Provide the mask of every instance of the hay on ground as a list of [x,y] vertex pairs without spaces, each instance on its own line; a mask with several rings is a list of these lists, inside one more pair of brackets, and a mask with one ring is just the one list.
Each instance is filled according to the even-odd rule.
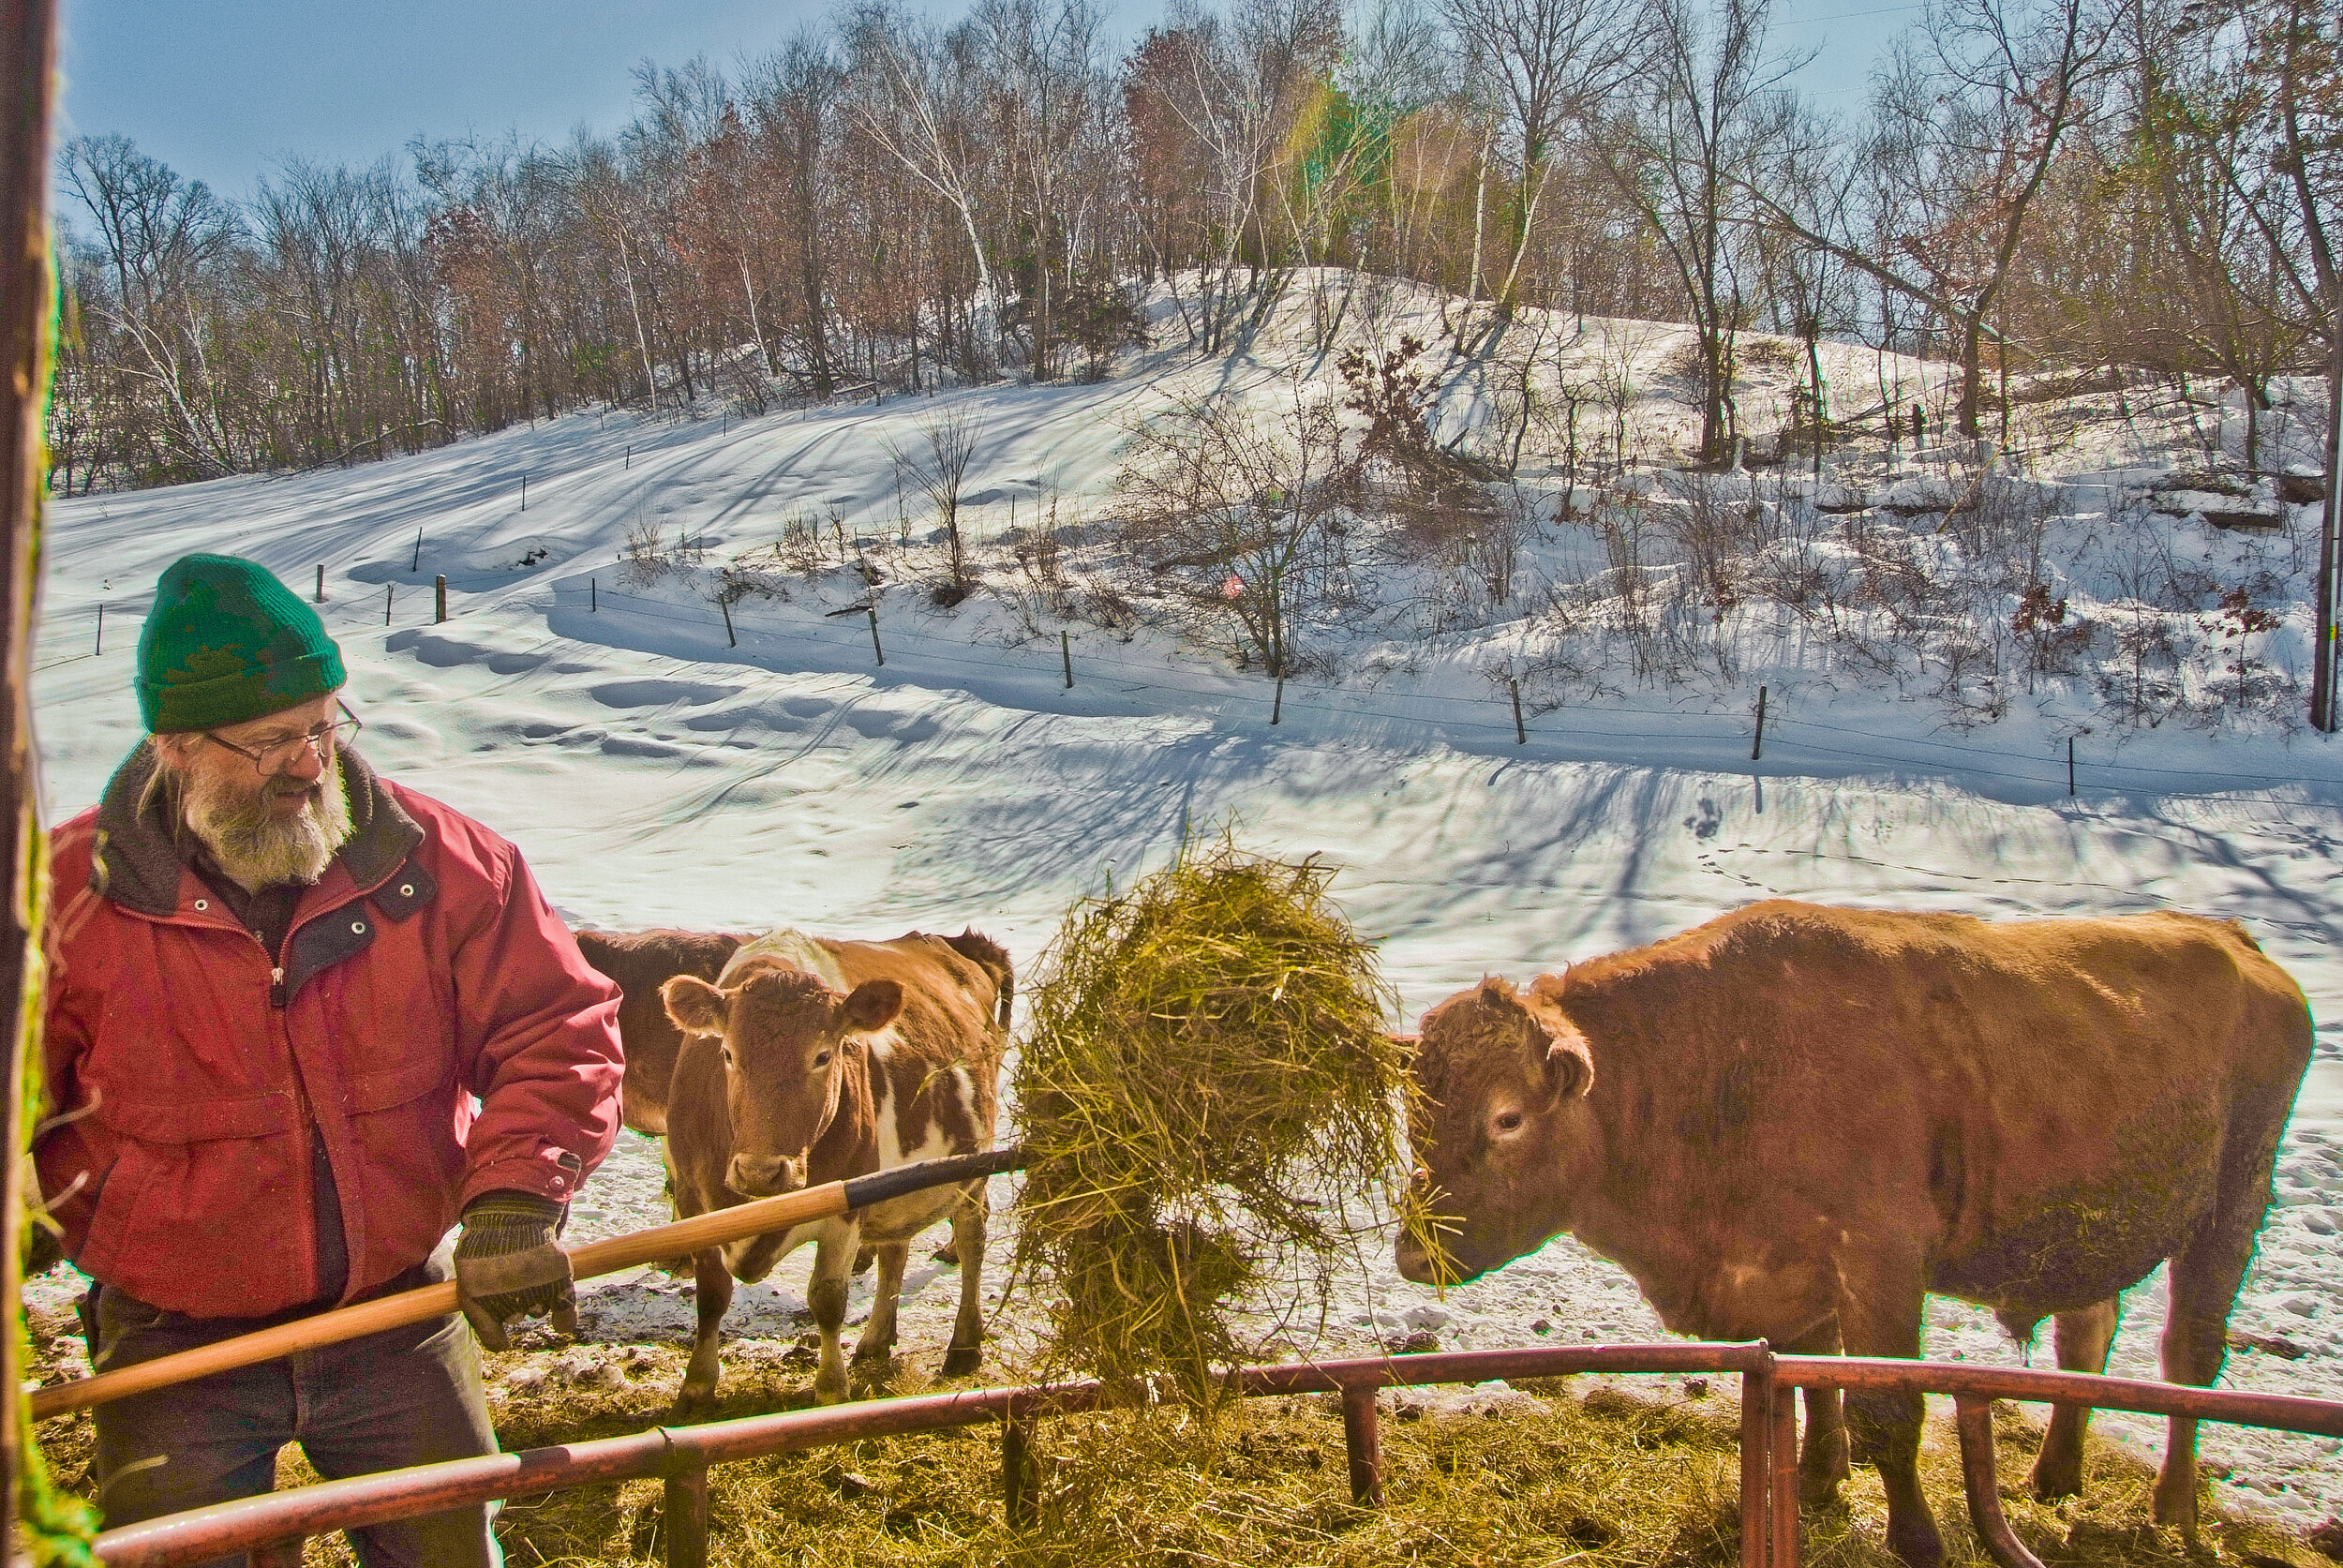
[[1190,1399],[1208,1400],[1223,1370],[1255,1353],[1230,1304],[1251,1294],[1315,1302],[1322,1318],[1336,1254],[1405,1201],[1398,1154],[1410,1081],[1404,1047],[1388,1033],[1396,1000],[1379,974],[1374,954],[1325,896],[1334,869],[1313,858],[1295,863],[1244,852],[1225,838],[1130,888],[1077,904],[1045,959],[1013,1081],[1028,1162],[1019,1205],[1016,1276],[1048,1299],[1050,1359],[1135,1393],[1167,1378]]

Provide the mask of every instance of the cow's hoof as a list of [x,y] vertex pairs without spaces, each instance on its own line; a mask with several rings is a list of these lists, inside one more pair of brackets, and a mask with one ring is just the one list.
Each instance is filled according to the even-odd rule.
[[977,1371],[981,1364],[982,1354],[980,1347],[955,1347],[949,1350],[942,1365],[941,1374],[946,1377],[957,1377],[972,1375]]
[[696,1387],[688,1384],[678,1393],[670,1411],[670,1418],[679,1422],[712,1412],[717,1403],[713,1385]]
[[2152,1517],[2157,1525],[2177,1529],[2190,1539],[2194,1538],[2198,1523],[2198,1502],[2195,1477],[2191,1474],[2184,1485],[2174,1478],[2160,1475],[2152,1492]]
[[847,1401],[851,1392],[848,1379],[842,1373],[834,1379],[827,1375],[817,1376],[814,1386],[814,1392],[817,1402],[826,1405],[839,1404]]
[[2047,1453],[2039,1458],[2030,1473],[2029,1487],[2032,1497],[2038,1501],[2049,1502],[2079,1495],[2082,1489],[2080,1456],[2062,1456],[2054,1462]]
[[890,1365],[894,1358],[892,1345],[885,1347],[868,1349],[858,1348],[852,1357],[853,1366],[858,1371],[883,1370]]
[[1827,1474],[1819,1475],[1801,1472],[1798,1488],[1799,1505],[1804,1511],[1826,1512],[1842,1507],[1843,1502],[1840,1483],[1843,1478]]
[[1946,1555],[1942,1540],[1933,1520],[1923,1516],[1916,1520],[1900,1521],[1890,1518],[1888,1542],[1890,1551],[1908,1568],[1942,1568]]

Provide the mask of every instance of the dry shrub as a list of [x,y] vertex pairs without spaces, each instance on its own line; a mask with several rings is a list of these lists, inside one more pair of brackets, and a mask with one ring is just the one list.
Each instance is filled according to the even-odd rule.
[[1411,1086],[1404,1047],[1388,1033],[1395,1000],[1363,942],[1324,896],[1333,867],[1246,854],[1225,837],[1129,889],[1078,903],[1047,956],[1013,1081],[1027,1157],[1014,1273],[1048,1293],[1050,1369],[1084,1369],[1134,1397],[1164,1380],[1189,1400],[1211,1403],[1223,1369],[1250,1354],[1230,1300],[1280,1284],[1294,1301],[1313,1287],[1322,1313],[1338,1248],[1373,1224],[1372,1194],[1403,1206],[1397,1132]]

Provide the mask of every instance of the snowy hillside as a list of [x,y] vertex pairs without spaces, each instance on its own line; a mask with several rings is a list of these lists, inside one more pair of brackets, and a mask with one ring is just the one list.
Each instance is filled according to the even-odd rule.
[[[157,572],[193,549],[250,554],[307,592],[319,568],[373,760],[515,838],[563,914],[577,924],[750,929],[785,922],[854,936],[975,924],[1031,965],[1072,898],[1164,861],[1185,832],[1235,819],[1247,844],[1336,860],[1335,897],[1380,947],[1408,1017],[1491,971],[1514,977],[1660,936],[1765,895],[2006,917],[2176,907],[2239,918],[2311,995],[2321,1052],[2281,1167],[2280,1202],[2233,1326],[2306,1351],[2232,1355],[2233,1385],[2343,1396],[2343,746],[2284,721],[2306,648],[2301,513],[2274,502],[2274,530],[2231,533],[2132,504],[2172,455],[2169,428],[2127,450],[2077,439],[2039,461],[2081,510],[2037,530],[2074,620],[2123,620],[2125,550],[2223,584],[2248,580],[2283,624],[2259,637],[2233,706],[2219,658],[2160,665],[2170,694],[2155,724],[2111,721],[2106,668],[2131,668],[2111,639],[2025,675],[2007,659],[1997,719],[1948,684],[1940,632],[1889,635],[1895,608],[1853,591],[1804,617],[1754,594],[1700,625],[1628,624],[1621,594],[1669,594],[1681,563],[1656,550],[1632,590],[1590,525],[1551,520],[1560,481],[1543,462],[1525,470],[1543,504],[1502,605],[1428,557],[1372,556],[1373,529],[1352,539],[1354,594],[1309,621],[1304,673],[1278,686],[1233,660],[1192,606],[1155,601],[1101,530],[1122,441],[1144,414],[1223,383],[1256,387],[1264,420],[1333,373],[1297,350],[1280,364],[1142,361],[1122,380],[667,424],[589,414],[360,469],[72,500],[53,506],[36,694],[50,821],[87,806],[139,732],[128,683],[137,624]],[[1345,1297],[1349,1319],[1415,1312],[1455,1346],[1655,1332],[1623,1276],[1562,1242],[1435,1305],[1377,1257]],[[1960,529],[1876,510],[1866,545],[1761,470],[1731,501],[1798,514],[1763,550],[1809,553],[1826,577],[1868,548],[1962,566]],[[934,603],[946,549],[924,500],[899,493],[896,459],[955,407],[978,433],[963,502],[977,591],[949,609]],[[2343,1467],[2327,1441],[2208,1429],[2205,1455],[2306,1518],[2343,1507]],[[583,1201],[574,1234],[630,1229],[660,1217],[656,1145],[632,1136]],[[600,1292],[612,1323],[681,1326],[689,1307],[647,1276]],[[2015,1356],[1980,1313],[1932,1303],[1931,1353]],[[1891,471],[1884,452],[1830,476],[1843,488],[1973,483],[1952,461]],[[779,1332],[806,1258],[735,1307],[735,1328]],[[2158,1304],[2143,1291],[2117,1341],[2118,1370],[2152,1370]],[[1709,504],[1674,478],[1640,479],[1651,514]],[[949,1311],[939,1286],[905,1308],[913,1346]],[[1440,418],[1467,421],[1481,381],[1460,375]],[[1750,760],[1757,685],[1769,694],[1763,761]],[[1638,408],[1657,451],[1667,413],[1656,393]],[[1364,1344],[1377,1325],[1346,1320],[1325,1343]],[[1873,619],[1868,667],[1843,630]],[[449,619],[433,624],[432,580],[445,575]]]

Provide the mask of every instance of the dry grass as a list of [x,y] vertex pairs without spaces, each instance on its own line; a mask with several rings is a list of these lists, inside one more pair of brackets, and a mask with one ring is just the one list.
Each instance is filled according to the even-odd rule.
[[1394,1203],[1405,1097],[1413,1092],[1403,1049],[1388,1033],[1395,1002],[1372,953],[1325,897],[1332,869],[1312,859],[1294,864],[1242,852],[1225,838],[1130,888],[1077,904],[1045,959],[1013,1084],[1028,1161],[1019,1202],[1015,1278],[1044,1300],[1047,1351],[1032,1373],[1088,1372],[1134,1395],[1167,1379],[1191,1402],[1209,1401],[1223,1369],[1254,1355],[1225,1305],[1240,1295],[1325,1305],[1332,1260],[1376,1221],[1374,1198]]

